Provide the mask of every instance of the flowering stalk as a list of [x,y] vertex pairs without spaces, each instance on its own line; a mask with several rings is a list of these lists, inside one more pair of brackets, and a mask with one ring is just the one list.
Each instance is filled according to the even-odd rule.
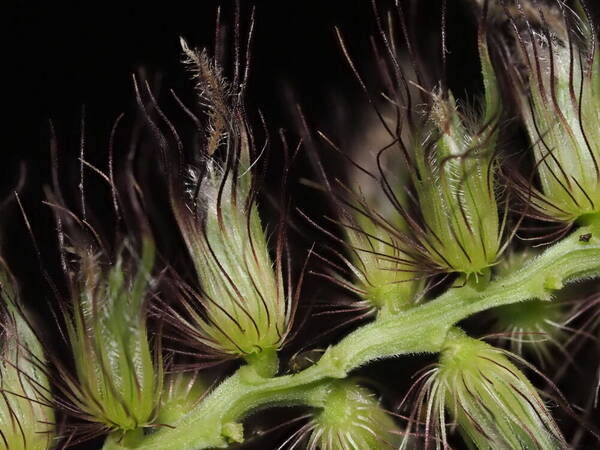
[[[354,331],[328,350],[316,364],[296,374],[269,378],[263,377],[250,366],[243,367],[219,386],[182,419],[175,423],[176,429],[161,429],[141,439],[133,448],[159,450],[197,449],[226,446],[228,430],[249,412],[274,403],[320,405],[330,381],[337,378],[345,378],[350,371],[371,361],[403,354],[440,351],[445,343],[447,333],[455,323],[478,312],[495,307],[536,298],[550,299],[553,291],[570,282],[592,277],[600,277],[600,216],[544,252],[537,258],[515,269],[513,273],[493,281],[483,289],[466,286],[449,290],[434,300],[398,314],[380,318]],[[121,448],[116,435],[106,440],[105,449]],[[593,234],[589,241],[582,241],[579,236]]]
[[[486,449],[562,449],[568,445],[538,392],[513,360],[532,368],[526,360],[466,335],[455,324],[493,307],[507,326],[541,330],[562,312],[553,295],[568,283],[600,277],[600,131],[600,60],[595,44],[598,35],[579,0],[573,12],[560,0],[551,7],[500,1],[512,31],[506,35],[487,32],[489,1],[483,1],[478,47],[485,94],[481,114],[474,115],[456,100],[445,84],[429,89],[415,55],[400,1],[383,22],[373,1],[380,42],[372,41],[376,53],[382,43],[387,61],[380,60],[385,86],[383,96],[396,112],[395,124],[376,111],[392,142],[377,154],[376,189],[349,188],[339,197],[324,176],[328,191],[341,201],[337,224],[343,225],[344,237],[330,236],[350,249],[348,254],[332,249],[349,269],[349,277],[336,280],[357,295],[369,321],[325,349],[317,360],[291,374],[281,375],[278,353],[288,338],[294,319],[298,290],[293,291],[289,267],[293,260],[286,247],[287,204],[283,201],[272,254],[266,229],[258,211],[259,166],[269,138],[259,151],[245,111],[244,96],[248,81],[248,48],[241,63],[239,4],[236,10],[235,48],[230,81],[219,66],[220,30],[214,59],[182,42],[186,64],[195,78],[202,118],[175,98],[200,131],[191,150],[159,107],[147,83],[145,102],[135,79],[139,103],[162,152],[162,170],[173,215],[191,261],[192,281],[169,267],[165,288],[153,304],[162,339],[162,325],[174,332],[166,365],[148,330],[146,301],[156,293],[154,240],[137,200],[141,194],[129,163],[126,181],[129,202],[123,214],[143,230],[138,256],[132,235],[120,240],[114,259],[88,220],[84,184],[84,165],[110,184],[118,234],[122,198],[113,175],[112,136],[108,175],[85,161],[83,136],[80,157],[81,218],[66,208],[54,166],[55,206],[62,266],[68,279],[68,302],[61,305],[72,369],[45,350],[53,365],[47,371],[39,342],[21,312],[9,281],[0,273],[3,300],[0,348],[0,436],[6,448],[52,447],[54,406],[67,417],[59,430],[67,446],[107,433],[104,449],[176,450],[218,448],[245,441],[244,418],[265,407],[302,405],[309,408],[307,424],[291,437],[292,446],[305,445],[311,449],[413,448],[418,440],[411,428],[424,429],[425,447],[448,448],[447,422],[450,418],[468,446]],[[513,206],[508,195],[501,214],[497,151],[500,121],[504,113],[499,86],[508,80],[533,149],[534,170],[530,180],[515,174],[514,182],[524,208],[515,220],[517,232],[525,214],[536,220],[561,222],[561,238],[538,255],[499,268],[500,258],[510,242],[503,242]],[[417,353],[439,353],[439,359],[414,384],[421,387],[405,429],[400,428],[372,394],[350,377],[352,371],[376,360]],[[198,373],[162,373],[181,362],[195,368],[241,359],[234,373],[208,388]],[[407,171],[409,181],[392,187],[381,164],[383,152],[393,148]],[[394,37],[397,18],[417,83],[403,72]],[[581,335],[596,332],[598,315],[582,319]],[[494,50],[506,67],[492,62],[487,42],[499,44]],[[280,186],[285,193],[289,169],[287,156]],[[365,93],[369,92],[353,63],[348,59]],[[412,98],[416,88],[421,89],[420,102]],[[249,42],[254,29],[253,14],[249,26]],[[594,299],[580,312],[598,305]]]

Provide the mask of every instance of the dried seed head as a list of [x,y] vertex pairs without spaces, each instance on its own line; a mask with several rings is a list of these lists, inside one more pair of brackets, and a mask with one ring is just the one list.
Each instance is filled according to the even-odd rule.
[[71,292],[72,306],[65,313],[66,330],[74,361],[75,375],[61,368],[62,381],[59,386],[68,403],[76,410],[78,418],[98,424],[102,429],[126,431],[153,424],[160,397],[162,378],[162,364],[159,356],[153,355],[148,334],[146,320],[146,303],[151,285],[151,272],[154,262],[154,242],[145,238],[140,260],[131,255],[126,258],[124,249],[119,253],[115,262],[106,267],[101,264],[99,254],[87,249],[78,249],[79,269],[71,276]]
[[45,367],[43,351],[39,341],[26,320],[22,317],[20,309],[17,305],[16,289],[13,281],[0,261],[0,413],[0,449],[7,450],[48,449],[52,448],[55,421],[49,382]]
[[[188,166],[186,185],[177,179],[172,180],[171,193],[175,214],[195,267],[199,282],[201,293],[185,305],[190,319],[181,319],[184,328],[191,330],[194,337],[198,342],[218,352],[231,356],[243,356],[267,350],[278,350],[288,333],[293,311],[290,291],[284,287],[282,268],[283,250],[283,228],[278,230],[277,247],[274,263],[269,252],[267,236],[260,219],[256,202],[256,164],[253,140],[244,116],[240,93],[228,91],[216,64],[207,59],[206,53],[193,51],[184,42],[183,47],[189,67],[197,80],[202,103],[207,109],[211,125],[202,155],[195,155],[195,160],[201,162]],[[201,312],[193,304],[199,297],[202,303]]]
[[426,422],[426,439],[428,443],[435,434],[435,448],[447,445],[446,411],[450,414],[463,438],[472,446],[484,449],[511,449],[534,448],[548,449],[565,448],[566,444],[557,426],[544,403],[535,389],[520,370],[508,360],[506,352],[467,336],[460,330],[452,329],[443,347],[438,365],[428,372],[419,398],[424,403],[418,404],[417,411]]
[[505,9],[511,21],[511,38],[505,38],[505,46],[513,49],[506,69],[512,84],[518,106],[533,148],[540,190],[533,189],[525,179],[518,183],[522,196],[531,207],[529,212],[548,219],[564,222],[573,222],[583,215],[600,213],[600,53],[597,48],[598,34],[581,4],[576,2],[576,11],[571,10],[562,0],[556,0],[549,5],[529,1]]
[[368,449],[390,449],[397,448],[400,430],[390,415],[386,413],[373,393],[351,381],[347,380],[333,383],[322,410],[314,414],[311,420],[302,430],[299,437],[290,448],[295,448],[301,444],[306,448],[311,450]]

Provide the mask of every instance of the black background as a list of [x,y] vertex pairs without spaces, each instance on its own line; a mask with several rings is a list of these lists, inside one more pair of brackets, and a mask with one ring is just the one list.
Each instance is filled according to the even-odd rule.
[[[233,20],[231,1],[202,0],[195,2],[127,2],[43,3],[17,2],[10,14],[9,38],[6,42],[9,57],[4,58],[5,71],[16,78],[5,86],[5,95],[15,101],[10,107],[9,131],[18,131],[17,145],[7,149],[16,159],[31,158],[33,165],[45,165],[47,120],[51,117],[64,140],[78,134],[82,104],[86,106],[90,137],[103,137],[119,112],[129,110],[133,101],[131,75],[143,67],[149,73],[160,73],[165,79],[164,86],[180,90],[185,80],[180,61],[179,36],[184,36],[194,47],[212,46],[216,7],[222,4],[222,22],[231,24]],[[368,37],[376,32],[369,0],[325,1],[282,1],[266,0],[251,2],[242,0],[242,23],[248,19],[251,5],[256,5],[256,33],[253,48],[252,78],[248,96],[250,104],[261,108],[274,128],[289,125],[284,117],[289,108],[282,93],[289,88],[293,89],[312,121],[319,122],[335,113],[337,97],[351,102],[359,93],[342,56],[334,34],[334,26],[338,26],[349,40],[353,56],[359,57],[369,51]],[[475,26],[466,2],[450,1],[448,12],[448,31],[451,44],[448,76],[455,91],[471,90],[478,81],[478,67],[474,51]],[[419,22],[413,24],[421,42],[435,42],[440,33],[440,2],[433,0],[421,4]]]
[[[0,181],[2,195],[8,194],[17,184],[20,164],[26,168],[26,182],[21,194],[26,209],[36,217],[32,224],[42,247],[53,240],[52,219],[40,202],[43,198],[42,187],[50,183],[49,120],[57,133],[62,186],[76,198],[78,158],[82,111],[85,106],[86,159],[102,168],[106,166],[106,148],[111,127],[120,112],[132,117],[137,114],[131,75],[144,73],[149,79],[159,79],[162,93],[173,88],[189,106],[195,99],[189,78],[183,68],[179,37],[183,37],[194,47],[213,47],[216,11],[221,6],[221,22],[226,25],[231,39],[234,14],[234,1],[199,0],[191,2],[13,2],[6,15],[9,21],[4,66],[10,81],[4,85],[6,141],[1,150]],[[256,24],[252,51],[251,74],[247,98],[250,114],[263,111],[272,136],[281,128],[289,130],[291,143],[297,137],[294,110],[295,101],[302,105],[312,129],[324,130],[338,142],[347,143],[360,135],[360,125],[371,112],[343,56],[333,28],[340,27],[350,50],[367,80],[377,74],[368,37],[377,33],[370,0],[299,1],[241,0],[241,27],[247,26],[252,7],[256,6]],[[460,98],[468,91],[470,100],[481,91],[476,46],[476,17],[466,1],[449,1],[447,17],[448,51],[448,84]],[[440,72],[441,0],[421,1],[411,27],[417,37],[418,45],[430,53],[430,70]],[[31,264],[26,230],[16,207],[5,211],[5,252],[15,253],[16,265],[26,272],[26,278],[35,278],[35,265]],[[311,212],[322,213],[320,199],[293,184],[292,189],[298,191],[294,201]],[[281,150],[276,148],[271,156],[271,171],[266,183],[277,190]],[[302,155],[297,165],[297,177],[313,177]],[[87,193],[93,197],[94,178],[88,175]],[[392,3],[378,2],[382,12]],[[339,173],[339,165],[333,163],[332,173]]]

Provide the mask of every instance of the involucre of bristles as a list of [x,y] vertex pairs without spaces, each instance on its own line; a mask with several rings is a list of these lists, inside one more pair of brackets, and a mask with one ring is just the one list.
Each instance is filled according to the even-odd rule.
[[[405,247],[409,248],[422,273],[429,275],[440,273],[458,273],[468,278],[487,274],[501,252],[504,227],[497,200],[496,175],[496,147],[501,109],[500,95],[488,50],[487,39],[484,32],[479,33],[479,53],[485,91],[482,114],[476,116],[464,107],[460,107],[442,82],[441,88],[428,88],[423,85],[425,78],[409,41],[408,46],[413,70],[403,70],[394,46],[389,45],[393,31],[380,29],[390,61],[389,66],[394,68],[387,77],[398,85],[390,87],[390,95],[397,110],[397,124],[386,127],[394,141],[388,146],[396,149],[396,155],[408,169],[412,185],[416,213],[399,202],[394,202],[410,231],[403,238]],[[389,198],[394,199],[394,191],[384,180],[383,187]],[[484,31],[487,19],[485,11],[479,27]],[[415,95],[413,84],[418,84],[420,96]],[[401,26],[406,33],[406,25],[402,18]],[[417,80],[410,80],[410,73],[414,73]]]
[[494,160],[498,117],[491,117],[491,122],[481,125],[467,124],[459,112],[451,95],[446,99],[434,93],[430,116],[411,142],[414,153],[414,168],[413,179],[424,224],[420,240],[430,257],[442,270],[477,276],[494,264],[501,246],[501,226],[494,185],[496,164]]
[[[375,311],[398,312],[417,300],[417,294],[423,285],[423,271],[427,264],[414,249],[412,245],[408,245],[408,226],[397,205],[407,206],[405,184],[408,178],[402,159],[390,152],[389,135],[382,129],[380,121],[366,125],[357,142],[352,143],[353,157],[345,156],[348,161],[348,180],[345,184],[338,180],[332,183],[322,169],[322,165],[318,166],[338,215],[336,224],[340,225],[344,234],[344,239],[338,241],[348,249],[348,255],[339,255],[347,269],[343,279],[339,269],[336,274],[339,284],[357,295],[361,301],[353,304],[360,309],[365,308]],[[319,133],[326,142],[338,152],[342,151],[324,133]]]
[[139,258],[124,245],[113,262],[104,261],[105,255],[92,248],[74,248],[77,264],[70,278],[70,304],[64,311],[68,343],[71,348],[75,371],[74,375],[63,366],[59,365],[60,380],[57,384],[64,398],[61,403],[69,412],[78,418],[97,425],[99,430],[124,432],[154,424],[160,400],[162,381],[162,363],[159,355],[154,354],[148,333],[146,308],[152,283],[151,273],[154,263],[154,244],[150,238],[145,237]]
[[42,346],[27,321],[22,315],[18,299],[15,282],[4,266],[4,262],[0,260],[0,450],[43,450],[53,448],[55,429],[55,415],[52,403],[52,396]]
[[[370,178],[358,177],[359,182],[355,182],[351,179],[352,190],[339,184],[339,189],[332,194],[339,216],[337,223],[342,227],[345,239],[338,241],[348,247],[349,257],[340,255],[348,270],[344,279],[339,272],[335,276],[340,285],[357,295],[361,301],[354,305],[375,311],[382,310],[390,312],[397,312],[409,306],[415,299],[419,287],[423,285],[421,272],[422,266],[412,247],[406,245],[407,227],[402,216],[382,189],[380,177],[370,174]],[[398,199],[397,192],[394,201]]]
[[401,430],[389,414],[383,409],[378,400],[372,392],[350,380],[332,383],[323,408],[313,413],[309,422],[305,425],[280,447],[290,450],[300,448],[311,450],[357,450],[370,449],[375,450],[396,449],[400,439]]
[[424,448],[448,448],[448,423],[445,417],[448,413],[469,447],[494,450],[546,449],[563,449],[568,447],[548,409],[534,387],[517,367],[509,361],[509,353],[467,336],[461,330],[453,329],[449,333],[436,366],[427,370],[418,380],[414,388],[421,386],[411,413],[411,423],[422,421],[425,425],[420,428],[424,431]]
[[583,215],[600,213],[600,53],[597,47],[598,33],[579,1],[575,2],[575,10],[571,10],[563,0],[555,0],[548,4],[537,2],[507,2],[505,13],[509,16],[511,32],[505,34],[505,47],[513,49],[508,57],[509,63],[506,68],[512,91],[531,142],[535,159],[535,172],[539,180],[539,190],[526,177],[515,177],[519,193],[526,206],[525,213],[542,219],[571,223]]
[[[406,204],[403,182],[408,178],[402,160],[394,155],[384,158],[380,152],[376,157],[366,150],[372,142],[368,139],[357,146],[364,155],[359,155],[358,162],[347,156],[349,161],[348,182],[330,180],[324,171],[322,162],[315,157],[316,167],[321,176],[321,182],[315,188],[325,189],[337,214],[336,219],[326,219],[339,226],[343,233],[343,238],[339,238],[307,218],[317,228],[347,249],[346,254],[335,248],[328,248],[342,262],[341,266],[322,256],[322,260],[332,268],[332,274],[320,274],[357,296],[360,301],[351,303],[357,311],[364,310],[366,315],[379,311],[398,312],[417,300],[416,295],[423,283],[424,273],[427,262],[409,243],[410,239],[404,217],[398,210],[397,203]],[[338,152],[343,152],[327,136],[319,132],[321,137]],[[376,134],[377,128],[371,125],[364,134]],[[387,187],[393,191],[388,194]],[[384,150],[391,146],[386,144]]]
[[202,105],[206,108],[210,123],[202,154],[192,156],[192,163],[186,167],[186,180],[172,179],[170,192],[176,218],[193,261],[200,288],[195,298],[185,301],[186,318],[173,312],[170,318],[186,335],[188,341],[195,341],[219,353],[231,356],[243,356],[266,350],[277,350],[282,344],[289,330],[293,313],[291,293],[284,285],[282,269],[283,245],[282,229],[277,230],[275,261],[270,257],[266,232],[261,223],[256,202],[256,166],[253,139],[244,116],[244,111],[240,92],[230,92],[216,63],[210,60],[204,52],[192,51],[183,43],[187,64],[197,83]]

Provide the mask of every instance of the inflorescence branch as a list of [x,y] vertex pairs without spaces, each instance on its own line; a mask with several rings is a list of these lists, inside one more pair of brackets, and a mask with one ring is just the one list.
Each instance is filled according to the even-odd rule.
[[346,378],[351,371],[372,361],[407,354],[440,352],[448,332],[458,322],[474,314],[488,309],[533,299],[552,301],[553,293],[569,283],[600,276],[600,216],[588,216],[577,229],[561,241],[551,246],[539,256],[527,262],[507,275],[492,281],[485,287],[468,285],[452,288],[433,300],[405,311],[389,315],[381,315],[372,322],[357,329],[328,349],[317,363],[298,373],[284,376],[265,377],[258,374],[265,372],[250,361],[218,386],[201,402],[172,427],[162,427],[147,435],[140,433],[130,436],[115,433],[107,439],[104,449],[134,448],[147,450],[194,449],[225,447],[229,442],[243,442],[243,428],[240,422],[244,417],[262,408],[273,406],[305,405],[319,408],[323,406],[334,380]]

